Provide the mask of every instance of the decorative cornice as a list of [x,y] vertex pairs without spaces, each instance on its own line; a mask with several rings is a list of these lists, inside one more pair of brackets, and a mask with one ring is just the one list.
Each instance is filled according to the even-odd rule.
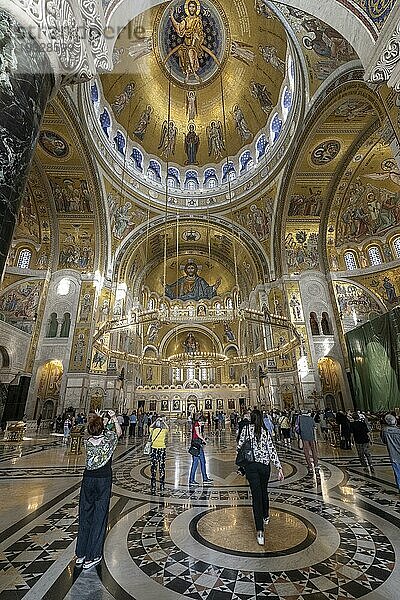
[[369,63],[369,67],[365,71],[365,79],[375,84],[381,84],[386,82],[389,86],[394,88],[400,92],[400,3],[397,2],[385,24],[373,49]]

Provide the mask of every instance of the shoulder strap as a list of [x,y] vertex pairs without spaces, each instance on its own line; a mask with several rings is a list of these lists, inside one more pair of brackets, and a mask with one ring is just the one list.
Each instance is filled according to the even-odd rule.
[[159,431],[155,437],[154,440],[150,440],[153,442],[151,443],[154,443],[160,434],[162,430],[162,428],[160,428]]

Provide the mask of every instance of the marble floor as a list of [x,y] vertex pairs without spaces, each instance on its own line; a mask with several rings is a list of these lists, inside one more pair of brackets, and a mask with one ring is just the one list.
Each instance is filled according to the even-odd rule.
[[265,531],[265,547],[256,544],[249,491],[245,479],[235,473],[235,438],[228,429],[216,435],[210,432],[206,453],[209,475],[214,481],[212,486],[189,489],[187,483],[191,458],[187,451],[189,437],[185,426],[172,424],[169,440],[165,491],[150,494],[149,460],[142,452],[143,440],[120,442],[114,458],[114,484],[103,562],[88,572],[75,568],[74,558],[79,490],[84,457],[70,457],[59,436],[34,435],[19,445],[0,441],[1,513],[0,554],[0,600],[129,600],[262,600],[340,600],[358,598],[369,600],[398,600],[400,596],[400,500],[385,448],[377,442],[373,447],[375,473],[366,472],[360,465],[355,452],[338,450],[319,441],[320,472],[308,475],[303,453],[294,445],[289,449],[277,444],[286,479],[279,484],[273,471],[270,484],[271,520]]

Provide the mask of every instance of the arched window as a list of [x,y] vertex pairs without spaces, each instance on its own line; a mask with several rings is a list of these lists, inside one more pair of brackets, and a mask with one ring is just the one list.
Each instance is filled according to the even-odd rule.
[[24,269],[28,269],[29,268],[32,254],[30,250],[28,249],[22,249],[19,254],[17,265],[17,267]]
[[311,332],[313,336],[316,335],[320,335],[320,333],[318,321],[317,316],[315,312],[311,312],[310,315],[310,320],[309,318]]
[[265,155],[267,147],[269,143],[265,135],[266,134],[262,134],[256,143],[257,157],[258,162],[264,155]]
[[347,270],[353,270],[357,269],[357,263],[355,255],[355,253],[351,251],[348,251],[344,253],[344,259],[345,265]]
[[197,186],[195,181],[193,179],[189,179],[186,184],[186,188],[189,190],[196,190]]
[[61,338],[67,338],[69,337],[71,322],[71,317],[70,313],[65,313],[63,317],[63,321],[61,326],[60,335]]
[[396,258],[400,258],[400,237],[398,237],[394,239],[393,244],[394,251]]
[[178,187],[177,183],[175,179],[171,177],[168,177],[167,182],[169,188],[176,188]]
[[382,256],[380,250],[377,246],[373,246],[368,249],[368,254],[369,260],[371,265],[374,266],[382,264]]
[[278,138],[281,132],[282,126],[282,121],[279,117],[277,112],[273,117],[270,125],[271,143],[274,143]]
[[143,172],[143,156],[141,152],[136,148],[133,148],[131,154],[131,160],[133,164],[134,168],[141,172]]
[[328,313],[326,312],[322,312],[321,322],[321,326],[322,334],[325,335],[332,335],[332,330],[330,322]]
[[51,312],[50,318],[48,324],[47,334],[46,337],[53,338],[57,336],[58,326],[58,324],[57,313],[53,312],[52,314]]

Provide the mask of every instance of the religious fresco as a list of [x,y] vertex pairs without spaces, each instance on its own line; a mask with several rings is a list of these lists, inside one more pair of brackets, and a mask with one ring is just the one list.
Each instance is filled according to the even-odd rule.
[[81,179],[70,177],[49,177],[57,212],[66,213],[91,213],[93,209],[87,182],[85,179]]
[[57,360],[51,360],[41,367],[39,384],[37,392],[37,396],[43,401],[52,398],[56,404],[60,396],[61,382],[63,371],[63,366],[61,362]]
[[32,191],[28,185],[24,194],[24,195],[17,221],[16,228],[17,226],[17,233],[19,237],[32,239],[36,243],[40,243],[40,228],[38,211]]
[[173,0],[166,9],[162,9],[159,13],[156,20],[156,33],[153,38],[153,44],[158,62],[167,76],[171,76],[174,82],[178,84],[189,84],[193,86],[199,86],[211,82],[218,74],[225,61],[230,37],[227,18],[221,7],[216,8],[215,4],[207,0]]
[[273,196],[275,192],[271,190],[268,195],[242,209],[233,214],[237,221],[260,241],[266,240],[270,235],[273,210]]
[[348,99],[337,107],[334,112],[334,116],[349,122],[360,120],[364,120],[366,117],[375,116],[375,111],[369,102],[361,99],[357,100],[353,98]]
[[77,373],[84,372],[86,371],[88,349],[90,341],[90,327],[88,326],[77,325],[74,332],[71,354],[70,356],[69,371]]
[[38,142],[40,146],[46,153],[55,158],[64,158],[68,155],[69,151],[69,146],[66,140],[62,136],[55,132],[47,129],[42,129],[39,135]]
[[164,348],[162,353],[163,357],[169,357],[178,354],[194,354],[198,352],[215,352],[215,342],[206,331],[198,331],[194,329],[186,329],[172,336]]
[[146,220],[148,217],[148,213],[144,210],[135,205],[132,201],[128,200],[120,195],[112,186],[107,185],[107,201],[110,218],[112,237],[113,235],[113,247],[117,247],[115,246],[136,227]]
[[75,224],[68,221],[60,224],[60,238],[59,269],[67,268],[79,270],[85,272],[93,270],[94,260],[94,237],[93,226],[88,224]]
[[350,283],[341,281],[333,280],[332,283],[337,303],[340,318],[342,319],[344,330],[347,331],[361,323],[382,313],[383,311],[373,294],[363,288],[354,282]]
[[[243,146],[252,142],[254,137],[267,122],[271,112],[278,104],[286,71],[287,55],[287,35],[280,19],[261,19],[259,9],[249,0],[242,0],[222,6],[210,0],[174,0],[169,4],[151,8],[144,15],[146,30],[140,40],[132,40],[129,32],[142,25],[141,17],[133,20],[120,34],[116,42],[114,53],[118,67],[115,73],[101,75],[101,90],[110,107],[103,107],[102,126],[108,136],[111,113],[136,144],[140,144],[148,154],[184,166],[207,165],[212,160],[222,159],[226,156],[225,137],[231,140],[229,152],[234,157]],[[232,86],[232,82],[241,80],[240,93]],[[224,88],[224,110],[221,99],[221,77]],[[168,116],[168,96],[171,92],[171,112]],[[266,47],[265,38],[271,38],[271,43]]]
[[325,23],[311,15],[295,8],[287,6],[283,4],[277,3],[277,5],[292,27],[302,47],[307,62],[309,66],[309,70],[311,93],[313,94],[322,82],[340,66],[352,60],[356,60],[358,57],[351,45],[345,40],[341,34]]
[[351,243],[358,243],[384,236],[398,226],[400,222],[400,171],[394,159],[390,147],[380,139],[378,134],[374,134],[360,149],[347,168],[337,189],[329,216],[329,223],[334,245],[338,247]]
[[299,273],[303,271],[314,269],[319,269],[318,240],[319,232],[319,227],[318,223],[312,224],[305,224],[298,228],[293,224],[288,223],[286,229],[285,245],[288,273]]
[[[107,372],[108,360],[106,355],[102,352],[95,348],[92,349],[92,354],[90,366],[90,371],[94,373],[101,373],[105,374]],[[105,338],[108,336],[104,336]]]
[[290,202],[288,215],[289,217],[294,216],[298,217],[301,216],[320,216],[323,201],[322,188],[320,187],[309,187],[298,185],[296,187],[300,193],[295,193],[290,196]]
[[367,275],[354,277],[354,280],[360,283],[364,286],[372,291],[374,295],[378,296],[388,310],[400,304],[400,271],[397,269],[390,269]]
[[289,310],[290,318],[293,323],[304,322],[304,316],[301,299],[301,296],[298,284],[287,285],[286,287],[287,305],[289,306]]
[[20,282],[18,285],[6,288],[0,295],[0,319],[27,333],[31,334],[33,330],[37,317],[37,313],[40,299],[43,287],[43,281],[33,280]]
[[191,300],[198,301],[204,299],[210,299],[218,295],[218,288],[220,287],[222,279],[218,277],[213,284],[209,284],[205,279],[198,274],[198,264],[193,260],[188,260],[183,269],[185,274],[174,282],[165,286],[165,296],[171,300],[179,299],[184,301]]
[[80,299],[78,311],[77,322],[82,323],[88,323],[92,322],[92,316],[95,298],[95,290],[93,282],[82,282],[80,294]]
[[234,276],[223,263],[216,258],[199,255],[185,253],[179,257],[178,262],[175,258],[167,260],[166,271],[166,278],[164,283],[164,265],[162,260],[148,273],[144,285],[149,292],[155,292],[160,298],[165,297],[171,301],[176,300],[198,302],[204,300],[206,304],[215,298],[232,291],[235,285]]

